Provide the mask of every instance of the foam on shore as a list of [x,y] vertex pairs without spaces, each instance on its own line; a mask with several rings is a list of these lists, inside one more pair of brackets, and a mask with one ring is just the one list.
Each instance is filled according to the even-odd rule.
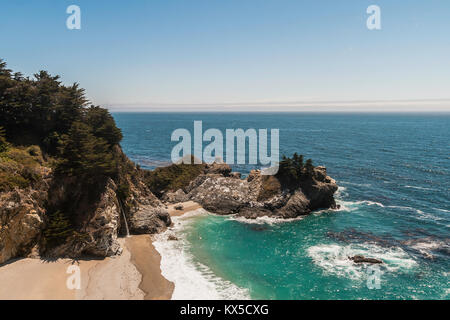
[[[189,251],[190,244],[185,237],[183,230],[195,221],[192,217],[209,214],[203,209],[199,209],[187,213],[179,217],[173,217],[174,226],[165,232],[155,236],[153,244],[161,256],[161,269],[164,277],[175,284],[175,288],[172,297],[173,300],[206,300],[225,299],[229,300],[238,299],[250,299],[248,290],[240,288],[232,283],[217,276],[206,266],[196,261]],[[169,235],[174,235],[179,239],[176,241],[167,239]]]
[[285,218],[270,217],[266,216],[258,217],[255,219],[248,219],[244,217],[232,216],[227,219],[237,221],[241,223],[252,224],[256,224],[261,225],[266,224],[271,225],[297,221],[301,220],[305,218],[305,216],[300,216],[295,218],[283,219]]

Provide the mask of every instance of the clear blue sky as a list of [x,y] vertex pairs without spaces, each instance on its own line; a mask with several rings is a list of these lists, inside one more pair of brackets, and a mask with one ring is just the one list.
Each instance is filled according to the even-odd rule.
[[[309,0],[129,0],[125,1],[103,0],[13,0],[0,0],[0,57],[6,60],[10,68],[31,75],[42,68],[61,76],[65,83],[78,82],[87,89],[88,96],[95,104],[128,106],[137,104],[142,106],[169,105],[244,105],[249,106],[311,104],[320,101],[345,103],[351,101],[435,99],[434,108],[449,110],[450,88],[450,0],[410,0],[406,1],[380,0]],[[381,6],[382,31],[369,31],[366,27],[366,9],[371,3]],[[66,30],[66,8],[71,4],[80,5],[82,13],[82,30]],[[379,108],[365,105],[360,108]]]

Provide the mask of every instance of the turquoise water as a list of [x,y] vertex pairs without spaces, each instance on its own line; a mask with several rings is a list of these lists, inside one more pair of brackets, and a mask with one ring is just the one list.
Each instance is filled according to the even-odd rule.
[[[337,198],[342,207],[339,211],[321,211],[299,220],[280,223],[272,220],[263,220],[250,223],[229,217],[210,215],[195,217],[181,232],[188,245],[186,249],[194,262],[205,266],[217,276],[247,290],[251,298],[258,299],[448,299],[450,294],[449,274],[450,238],[449,234],[450,220],[450,114],[413,115],[349,114],[199,114],[114,114],[115,118],[125,137],[122,145],[125,151],[133,160],[150,169],[168,162],[173,144],[170,140],[171,131],[178,128],[192,129],[194,120],[202,120],[204,128],[244,128],[280,128],[280,153],[290,154],[298,152],[313,159],[315,164],[327,166],[329,174],[338,181],[340,187]],[[369,270],[348,260],[347,256],[359,254],[382,259],[385,263],[377,270]],[[252,167],[238,166],[237,171],[248,172]]]

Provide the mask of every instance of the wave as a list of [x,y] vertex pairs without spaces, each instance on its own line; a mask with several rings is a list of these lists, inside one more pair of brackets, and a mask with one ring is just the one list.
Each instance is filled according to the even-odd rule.
[[[226,300],[250,299],[248,291],[237,286],[232,283],[217,276],[206,266],[196,261],[189,251],[190,244],[185,237],[183,230],[191,224],[194,219],[189,219],[194,216],[208,214],[204,209],[199,209],[178,217],[173,217],[174,227],[163,233],[156,235],[153,243],[156,249],[161,254],[161,268],[163,276],[174,283],[175,287],[172,298],[174,300],[217,300],[228,299]],[[178,241],[171,241],[166,239],[172,234],[176,234]]]
[[443,254],[447,256],[450,254],[450,248],[449,239],[439,239],[431,237],[425,238],[413,239],[402,241],[402,244],[407,246],[407,248],[414,251],[424,257],[428,259],[435,259],[437,254]]
[[336,203],[341,207],[336,211],[354,211],[359,209],[361,205],[376,206],[384,208],[386,206],[379,202],[371,201],[367,200],[351,201],[345,201],[340,199],[336,199]]
[[450,212],[450,210],[443,209],[437,208],[432,208],[432,209],[443,212],[448,212],[446,213]]
[[[431,220],[436,222],[438,221],[445,220],[444,218],[428,213],[416,208],[405,206],[389,205],[385,205],[379,202],[367,200],[351,201],[347,201],[339,199],[336,199],[336,203],[341,207],[335,211],[345,211],[350,212],[355,211],[361,208],[361,205],[372,206],[377,206],[383,208],[388,208],[397,209],[415,212],[418,215],[414,216],[422,220]],[[449,210],[432,208],[432,209],[437,210],[444,212],[449,212]],[[328,209],[324,211],[329,211]]]
[[335,196],[337,198],[341,198],[347,196],[348,196],[348,194],[346,190],[347,190],[347,188],[342,186],[338,186],[338,190],[336,191]]
[[143,166],[150,167],[164,167],[168,166],[172,164],[170,161],[163,160],[153,159],[143,156],[131,156],[131,159],[135,162]]
[[414,189],[421,190],[436,191],[436,189],[423,187],[415,186],[406,185],[403,187],[407,188],[411,188]]
[[365,244],[351,244],[347,245],[329,244],[316,245],[307,249],[308,254],[316,265],[323,269],[324,273],[339,276],[337,277],[349,278],[353,280],[360,281],[367,279],[367,265],[363,264],[356,264],[347,257],[361,255],[382,260],[383,264],[377,266],[380,268],[380,274],[387,272],[407,272],[416,266],[417,262],[404,251],[400,248],[387,248],[367,243]]
[[[439,221],[444,220],[444,218],[428,213],[416,208],[405,206],[387,206],[388,208],[392,208],[409,211],[412,211],[418,214],[415,216],[419,219],[424,220],[431,220],[436,222]],[[434,209],[436,208],[431,208]]]
[[269,216],[258,217],[255,219],[249,219],[242,217],[232,216],[228,218],[227,219],[227,220],[231,220],[241,222],[239,223],[253,224],[264,225],[262,224],[272,225],[290,222],[297,221],[301,220],[305,218],[305,216],[300,216],[295,218],[283,219],[285,218],[267,217]]
[[351,182],[341,181],[340,182],[341,184],[354,186],[361,187],[369,187],[372,185],[370,184],[360,184]]

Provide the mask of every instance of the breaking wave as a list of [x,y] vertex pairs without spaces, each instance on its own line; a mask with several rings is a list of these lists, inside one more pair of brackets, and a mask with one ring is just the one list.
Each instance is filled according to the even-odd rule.
[[[163,276],[174,283],[175,287],[172,298],[174,300],[217,300],[225,299],[229,300],[246,299],[250,298],[248,291],[237,286],[232,283],[217,276],[206,266],[196,261],[189,251],[189,245],[182,232],[192,221],[193,216],[208,214],[204,209],[199,209],[178,217],[173,217],[174,227],[161,234],[156,235],[153,243],[156,249],[161,254],[161,268]],[[179,241],[171,241],[167,239],[169,235],[176,235]]]
[[381,259],[384,264],[378,265],[381,273],[390,272],[406,272],[416,266],[417,262],[404,251],[400,248],[388,248],[382,247],[372,244],[351,244],[347,245],[329,244],[323,244],[310,247],[307,251],[309,256],[317,266],[323,269],[324,273],[352,279],[353,280],[365,280],[367,276],[367,264],[356,264],[348,258],[357,255],[361,255],[372,258]]

